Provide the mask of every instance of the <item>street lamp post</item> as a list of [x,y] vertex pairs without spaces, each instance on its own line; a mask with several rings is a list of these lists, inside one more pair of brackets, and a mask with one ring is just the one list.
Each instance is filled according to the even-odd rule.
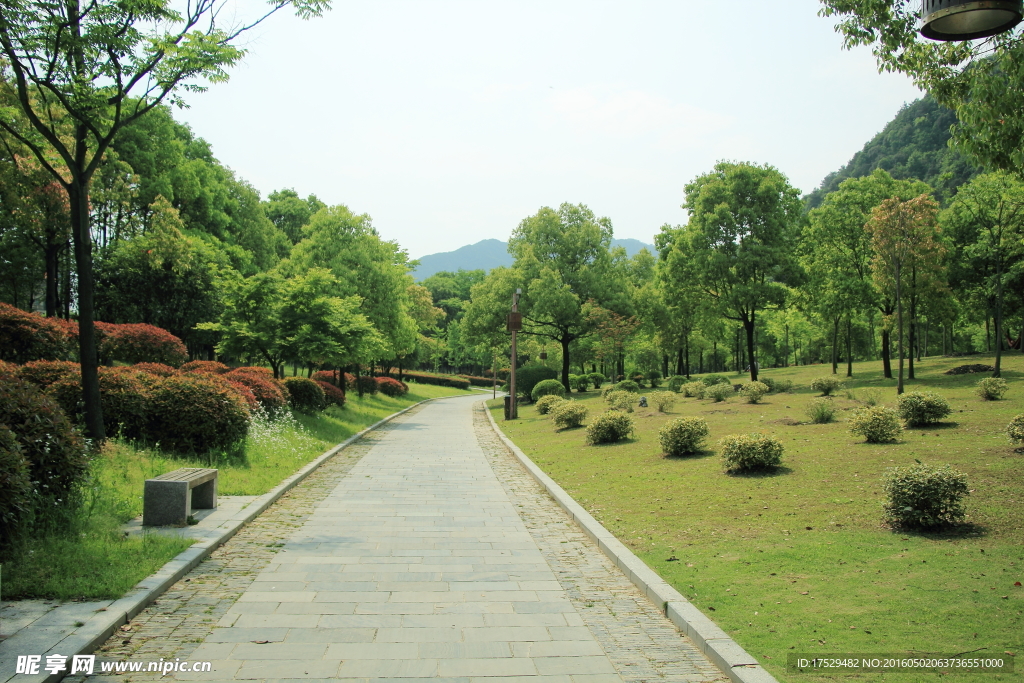
[[518,305],[521,289],[517,289],[512,298],[512,310],[507,319],[507,329],[512,335],[511,347],[510,388],[510,398],[509,408],[506,412],[506,419],[518,419],[518,406],[516,390],[517,341],[517,333],[522,329],[522,320],[521,315],[518,311]]
[[984,38],[1011,30],[1022,20],[1022,0],[922,0],[921,15],[922,19],[921,32],[924,37],[934,40],[945,41],[962,41]]

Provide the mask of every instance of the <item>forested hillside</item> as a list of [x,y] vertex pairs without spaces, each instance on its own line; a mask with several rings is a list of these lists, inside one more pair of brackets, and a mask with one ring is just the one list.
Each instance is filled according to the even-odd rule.
[[827,194],[836,190],[844,180],[868,175],[876,169],[883,169],[896,179],[901,180],[913,178],[922,180],[934,188],[941,200],[945,201],[952,197],[958,187],[981,171],[958,151],[949,147],[950,128],[957,120],[953,112],[937,103],[933,97],[927,96],[904,106],[895,117],[843,167],[825,178],[820,186],[805,198],[809,209],[820,205]]

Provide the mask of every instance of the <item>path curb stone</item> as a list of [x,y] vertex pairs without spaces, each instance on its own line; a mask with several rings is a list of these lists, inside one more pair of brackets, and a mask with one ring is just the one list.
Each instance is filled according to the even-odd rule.
[[[23,629],[0,643],[0,683],[15,681],[19,683],[58,683],[67,673],[27,675],[14,673],[17,655],[43,655],[42,664],[46,662],[46,655],[60,654],[68,657],[92,653],[112,636],[118,628],[127,623],[217,549],[325,462],[368,433],[397,417],[425,403],[450,397],[435,397],[418,402],[388,416],[355,434],[311,461],[270,491],[257,498],[240,511],[212,536],[191,546],[168,562],[155,573],[141,581],[124,596],[107,604],[102,611],[85,616],[77,603],[70,603],[50,611],[35,623]],[[75,622],[84,622],[82,626],[74,627]]]
[[759,663],[711,620],[635,555],[544,472],[500,430],[490,410],[485,404],[485,412],[497,436],[537,481],[599,547],[653,603],[661,608],[669,619],[685,634],[735,683],[779,683]]

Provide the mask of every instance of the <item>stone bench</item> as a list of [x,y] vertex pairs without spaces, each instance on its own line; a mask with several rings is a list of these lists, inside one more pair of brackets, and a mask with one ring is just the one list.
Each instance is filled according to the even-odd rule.
[[182,468],[145,481],[143,521],[144,526],[185,525],[193,507],[199,509],[217,509],[217,469],[195,468]]

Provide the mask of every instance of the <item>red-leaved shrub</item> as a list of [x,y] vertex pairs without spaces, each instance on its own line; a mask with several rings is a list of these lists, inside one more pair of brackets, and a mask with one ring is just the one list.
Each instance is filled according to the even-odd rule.
[[364,375],[353,379],[353,389],[361,391],[364,394],[376,394],[379,389],[376,378]]
[[99,344],[99,354],[102,359],[109,361],[113,360],[131,363],[151,362],[167,364],[176,367],[182,365],[188,358],[187,349],[181,340],[166,330],[152,325],[140,323],[124,324],[115,324],[96,322],[96,329],[101,332]]
[[234,372],[244,372],[261,376],[271,379],[274,379],[273,371],[269,368],[258,366],[244,366],[231,370]]
[[346,394],[339,388],[333,384],[319,380],[315,380],[321,387],[324,393],[325,399],[328,404],[336,405],[343,408],[346,400]]
[[148,440],[159,443],[161,448],[181,453],[203,453],[211,450],[231,447],[246,436],[249,420],[249,411],[242,396],[222,378],[200,373],[190,373],[159,379],[152,392],[150,403],[151,408],[147,431]]
[[223,374],[232,370],[226,365],[217,361],[199,360],[195,360],[184,363],[178,370],[185,373],[198,373]]
[[398,397],[403,395],[408,392],[408,386],[404,383],[389,377],[376,377],[376,381],[379,391],[385,395],[391,397]]
[[152,375],[163,377],[171,376],[179,373],[176,369],[168,365],[161,363],[142,362],[132,365],[132,368],[137,371],[145,372]]
[[324,392],[319,383],[309,378],[297,377],[287,377],[283,381],[288,392],[291,405],[297,410],[308,413],[317,412],[327,407]]
[[75,324],[55,318],[47,318],[39,314],[27,312],[5,303],[0,303],[0,360],[16,363],[24,363],[37,360],[64,360],[72,356],[75,338],[72,334]]
[[[101,403],[105,433],[109,437],[121,437],[131,439],[146,439],[148,420],[151,411],[149,401],[152,390],[160,378],[143,372],[139,372],[130,367],[100,367],[98,373]],[[47,394],[59,403],[67,415],[73,419],[80,419],[84,411],[81,380],[80,375],[75,374],[62,377],[48,387]]]
[[225,379],[245,386],[253,393],[255,398],[264,409],[271,414],[286,407],[288,402],[284,387],[279,381],[265,376],[260,373],[249,372],[241,368],[232,371],[224,375]]
[[64,377],[81,375],[81,368],[79,363],[68,361],[41,360],[28,362],[17,369],[18,376],[44,389]]

